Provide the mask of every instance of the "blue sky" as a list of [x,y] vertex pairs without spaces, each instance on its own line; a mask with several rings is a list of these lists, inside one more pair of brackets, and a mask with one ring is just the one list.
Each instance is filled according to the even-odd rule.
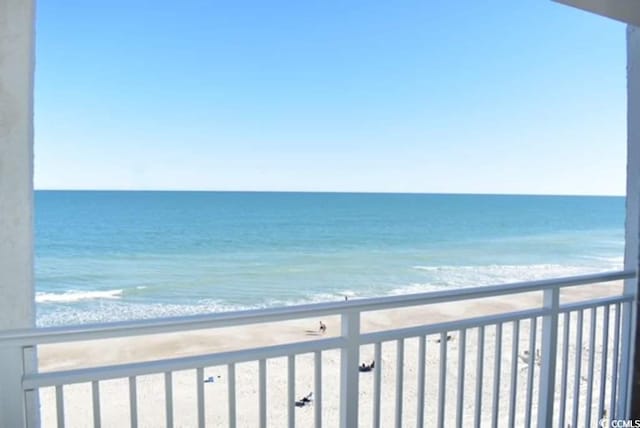
[[624,194],[626,138],[625,25],[547,1],[342,1],[76,1],[50,0],[38,2],[35,110],[35,186],[41,189],[166,189],[425,192],[580,194]]

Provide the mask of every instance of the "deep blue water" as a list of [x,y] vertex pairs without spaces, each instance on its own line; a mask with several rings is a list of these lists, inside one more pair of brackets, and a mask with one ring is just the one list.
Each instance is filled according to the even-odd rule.
[[340,299],[342,295],[371,296],[422,291],[445,287],[473,286],[621,268],[624,242],[624,197],[511,196],[499,195],[298,193],[238,192],[172,192],[36,191],[36,277],[38,324],[45,325],[139,318]]

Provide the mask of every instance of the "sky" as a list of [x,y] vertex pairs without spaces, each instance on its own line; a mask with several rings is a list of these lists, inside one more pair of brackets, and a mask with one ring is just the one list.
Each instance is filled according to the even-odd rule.
[[35,145],[35,188],[41,189],[253,190],[462,193],[581,194],[624,195],[625,189],[626,140],[625,25],[545,0],[450,1],[446,0],[361,1],[328,0],[290,1],[268,0],[200,1],[48,0],[38,2],[36,33]]

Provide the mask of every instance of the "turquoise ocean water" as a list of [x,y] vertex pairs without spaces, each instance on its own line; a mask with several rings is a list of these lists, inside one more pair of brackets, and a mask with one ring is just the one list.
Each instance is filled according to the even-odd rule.
[[36,285],[37,321],[40,326],[180,315],[343,299],[344,295],[359,297],[417,292],[450,287],[485,285],[622,268],[624,237],[624,197],[506,196],[488,195],[209,192],[36,191]]

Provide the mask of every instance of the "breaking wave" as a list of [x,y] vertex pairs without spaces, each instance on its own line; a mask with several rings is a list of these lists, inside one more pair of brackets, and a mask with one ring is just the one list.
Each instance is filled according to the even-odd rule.
[[123,293],[123,289],[115,289],[117,290],[91,291],[81,291],[71,290],[60,293],[38,292],[37,291],[35,300],[39,303],[62,303],[75,302],[87,300],[106,299],[120,299]]

